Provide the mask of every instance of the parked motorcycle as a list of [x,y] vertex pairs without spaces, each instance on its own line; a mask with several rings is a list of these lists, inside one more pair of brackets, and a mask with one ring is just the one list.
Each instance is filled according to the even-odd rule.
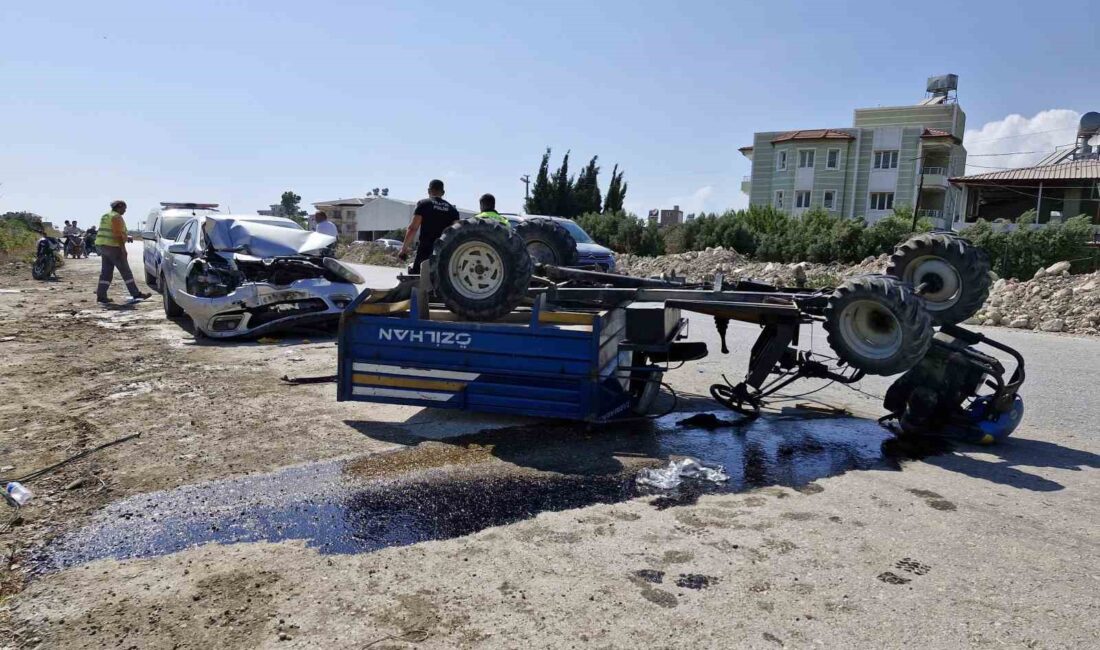
[[63,244],[59,238],[45,235],[37,242],[35,259],[32,268],[32,278],[42,281],[54,278],[56,269],[63,264]]
[[87,257],[92,253],[99,254],[95,241],[97,235],[97,231],[91,228],[84,236],[84,256]]
[[84,238],[80,235],[69,235],[65,236],[63,257],[71,257],[75,259],[81,257],[86,257]]

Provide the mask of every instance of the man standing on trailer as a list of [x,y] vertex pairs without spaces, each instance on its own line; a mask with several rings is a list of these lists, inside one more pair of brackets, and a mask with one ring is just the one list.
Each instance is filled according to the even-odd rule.
[[428,187],[428,198],[422,200],[417,203],[412,220],[406,232],[398,258],[403,261],[407,258],[413,240],[419,230],[419,243],[414,260],[409,270],[414,274],[419,273],[421,264],[431,256],[435,243],[446,228],[459,220],[459,213],[454,206],[442,198],[445,193],[443,180],[432,179]]

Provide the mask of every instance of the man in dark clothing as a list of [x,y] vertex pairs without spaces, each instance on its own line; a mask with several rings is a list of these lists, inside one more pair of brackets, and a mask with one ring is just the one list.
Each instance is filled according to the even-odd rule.
[[454,206],[442,198],[444,194],[444,183],[436,178],[430,182],[428,188],[429,197],[418,202],[414,211],[414,215],[405,235],[402,248],[398,256],[402,260],[406,260],[414,237],[419,230],[419,244],[413,263],[409,269],[411,273],[420,273],[421,264],[431,256],[435,243],[444,230],[459,219],[459,213]]

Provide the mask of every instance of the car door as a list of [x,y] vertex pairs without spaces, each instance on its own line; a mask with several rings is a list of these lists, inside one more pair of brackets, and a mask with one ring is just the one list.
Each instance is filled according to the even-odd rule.
[[146,223],[145,231],[151,231],[154,235],[154,239],[150,240],[143,237],[143,264],[145,269],[148,274],[155,277],[157,274],[157,261],[159,234],[159,230],[161,219],[158,213],[154,218],[152,224]]
[[181,245],[188,252],[184,253],[166,252],[163,261],[165,279],[169,289],[175,293],[186,287],[186,275],[188,267],[197,249],[195,245],[199,230],[199,219],[192,219],[180,230],[173,245]]

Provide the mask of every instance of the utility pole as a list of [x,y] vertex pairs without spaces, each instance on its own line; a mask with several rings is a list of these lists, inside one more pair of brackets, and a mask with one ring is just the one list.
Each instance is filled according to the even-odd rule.
[[529,193],[530,177],[528,173],[520,177],[521,182],[523,182],[525,186],[525,199],[529,199]]
[[919,176],[917,191],[914,203],[912,224],[911,225],[911,231],[914,232],[917,230],[917,225],[919,212],[920,200],[923,187],[923,173],[924,153],[922,152],[918,160],[917,172]]

